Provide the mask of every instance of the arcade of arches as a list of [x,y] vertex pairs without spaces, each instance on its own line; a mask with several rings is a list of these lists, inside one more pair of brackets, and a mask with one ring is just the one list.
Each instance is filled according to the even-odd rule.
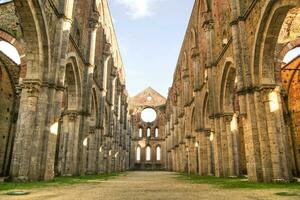
[[[0,51],[0,174],[12,181],[48,180],[56,176],[65,176],[133,170],[163,170],[192,173],[207,176],[230,177],[247,175],[249,180],[255,182],[290,182],[300,174],[300,0],[232,0],[228,1],[210,0],[196,0],[184,39],[167,99],[149,87],[131,99],[127,92],[123,65],[108,6],[107,0],[12,0],[0,4],[0,40],[13,46],[19,54],[20,63],[17,63],[4,52]],[[294,50],[298,54],[286,62],[286,56]],[[143,112],[150,109],[150,120],[145,120]]]

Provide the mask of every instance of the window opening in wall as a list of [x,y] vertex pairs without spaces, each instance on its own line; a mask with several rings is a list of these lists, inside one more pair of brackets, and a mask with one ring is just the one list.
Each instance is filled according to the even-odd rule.
[[142,128],[139,128],[139,136],[140,138],[143,137],[143,132]]
[[141,113],[141,119],[145,122],[150,123],[155,121],[157,117],[157,115],[156,111],[152,108],[148,108],[144,109]]
[[161,149],[159,145],[156,149],[156,155],[157,161],[160,161],[161,159]]
[[83,142],[83,144],[86,148],[88,144],[88,138],[86,137]]
[[269,93],[269,98],[270,112],[274,112],[278,110],[279,110],[279,105],[278,96],[276,91],[271,91],[273,92]]
[[146,161],[150,161],[151,159],[151,150],[150,146],[147,146],[146,149]]
[[149,138],[151,135],[151,129],[149,128],[147,128],[147,137]]
[[300,55],[300,47],[297,47],[293,49],[288,52],[285,56],[283,60],[283,61],[285,64],[289,63],[297,57],[299,57]]
[[209,137],[210,141],[212,141],[214,140],[214,133],[212,131],[210,134],[210,139]]
[[16,48],[12,45],[5,41],[0,41],[0,51],[2,52],[11,59],[12,59],[18,66],[21,62],[20,56]]
[[234,114],[232,120],[231,119],[230,125],[231,131],[235,131],[238,130],[238,121],[237,116],[238,115]]
[[58,122],[53,123],[50,127],[50,133],[54,135],[57,135],[58,133]]
[[0,0],[0,4],[2,4],[7,3],[13,1],[11,0]]
[[136,160],[139,161],[141,160],[141,148],[139,145],[136,150]]
[[155,128],[155,138],[157,138],[159,133],[158,132],[158,128]]

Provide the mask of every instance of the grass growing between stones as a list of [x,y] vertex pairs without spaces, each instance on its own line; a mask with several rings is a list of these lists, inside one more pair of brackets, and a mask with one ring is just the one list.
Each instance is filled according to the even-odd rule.
[[89,175],[74,177],[57,177],[50,181],[31,182],[21,183],[6,182],[0,183],[0,191],[13,190],[21,190],[28,189],[41,188],[55,186],[65,186],[77,184],[92,183],[103,181],[114,178],[120,176],[124,176],[127,174],[125,173],[106,173],[108,174],[94,175]]
[[[300,195],[300,183],[287,183],[289,184],[281,183],[258,183],[248,182],[246,178],[221,178],[210,176],[204,176],[185,174],[179,174],[177,177],[178,179],[183,180],[189,181],[196,184],[208,184],[216,186],[225,189],[239,189],[237,188],[246,189],[292,189]],[[284,193],[280,194],[277,194],[283,196],[286,194]]]

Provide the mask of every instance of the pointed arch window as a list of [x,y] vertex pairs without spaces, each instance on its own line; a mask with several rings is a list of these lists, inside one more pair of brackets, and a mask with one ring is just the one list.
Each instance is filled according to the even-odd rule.
[[156,151],[156,160],[159,161],[161,160],[161,147],[159,146],[157,146]]
[[150,137],[151,135],[151,129],[149,128],[147,128],[147,137]]
[[158,128],[155,128],[155,138],[158,138],[159,130]]
[[143,137],[143,132],[142,128],[139,128],[139,136],[140,138]]
[[141,148],[139,145],[136,150],[136,161],[140,161],[141,159]]
[[150,161],[151,159],[151,148],[152,147],[148,146],[146,148],[146,161]]

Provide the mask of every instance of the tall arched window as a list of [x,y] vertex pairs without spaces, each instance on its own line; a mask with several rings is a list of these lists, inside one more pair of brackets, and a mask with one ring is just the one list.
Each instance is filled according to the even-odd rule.
[[139,128],[139,136],[140,138],[143,137],[143,132],[142,128]]
[[161,150],[160,146],[157,146],[156,151],[156,160],[159,161],[161,160]]
[[146,161],[150,161],[151,159],[151,148],[152,147],[148,146],[146,148]]
[[155,128],[155,137],[157,138],[159,133],[158,128]]
[[151,129],[149,128],[147,128],[147,137],[150,137],[151,135]]
[[136,160],[139,161],[141,160],[141,148],[139,145],[136,150]]

